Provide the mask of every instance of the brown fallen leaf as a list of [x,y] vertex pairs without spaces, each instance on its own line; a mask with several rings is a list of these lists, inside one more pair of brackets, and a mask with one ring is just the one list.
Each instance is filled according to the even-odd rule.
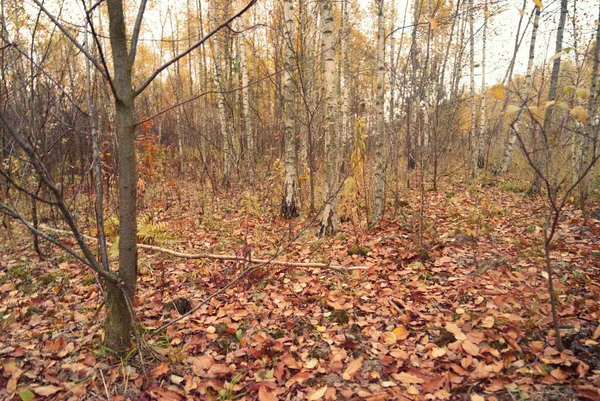
[[466,336],[458,326],[454,323],[447,323],[445,327],[446,330],[454,335],[456,340],[461,341],[466,339]]
[[362,365],[364,358],[365,357],[361,356],[351,362],[350,362],[343,374],[342,376],[344,380],[350,380],[353,374],[359,370],[362,366]]
[[35,393],[39,395],[47,397],[52,395],[62,390],[62,388],[57,386],[49,385],[45,386],[40,386],[32,387],[31,390]]
[[443,376],[433,376],[425,381],[422,386],[423,386],[423,391],[426,393],[433,393],[439,389],[443,386],[446,380],[447,379]]
[[157,378],[163,375],[169,371],[169,365],[165,362],[161,362],[156,368],[152,370],[151,375],[152,377]]
[[261,384],[261,385],[258,392],[258,397],[260,401],[278,401],[278,397],[271,392],[266,388],[264,384]]
[[417,376],[407,372],[401,372],[399,373],[391,374],[392,378],[404,384],[421,384],[425,382],[425,380]]
[[472,356],[476,356],[479,355],[479,347],[468,340],[464,340],[461,345],[462,345],[463,350]]

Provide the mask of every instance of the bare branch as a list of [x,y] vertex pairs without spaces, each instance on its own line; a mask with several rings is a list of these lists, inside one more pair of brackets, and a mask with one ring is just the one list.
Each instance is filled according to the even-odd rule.
[[[210,38],[237,18],[243,14],[253,6],[259,0],[250,0],[250,2],[240,11],[222,23],[193,45],[171,59],[155,70],[150,76],[139,88],[135,90],[135,97],[142,93],[155,78],[164,70],[181,59],[200,46]],[[33,0],[37,2],[38,0]]]
[[60,191],[50,179],[47,170],[40,160],[36,152],[27,144],[25,140],[18,135],[6,119],[4,113],[0,110],[0,120],[4,124],[5,130],[19,145],[28,156],[40,179],[48,188],[55,198],[57,205],[76,240],[90,267],[108,281],[118,286],[119,280],[112,272],[104,270],[100,265],[85,242],[82,233],[78,228],[74,218],[63,198]]
[[36,4],[46,15],[61,31],[92,63],[95,67],[106,79],[110,81],[110,77],[107,70],[100,65],[97,61],[69,32],[43,5],[39,0],[33,0]]
[[130,54],[129,56],[131,64],[134,62],[136,55],[140,29],[141,29],[141,24],[143,19],[143,15],[147,4],[147,0],[142,0],[139,7],[134,27],[132,34],[130,49]]

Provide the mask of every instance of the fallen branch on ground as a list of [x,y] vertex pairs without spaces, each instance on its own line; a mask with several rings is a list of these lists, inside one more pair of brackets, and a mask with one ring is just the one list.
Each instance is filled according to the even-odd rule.
[[[269,264],[301,268],[313,268],[328,269],[342,272],[356,270],[367,270],[368,266],[354,266],[346,267],[338,265],[322,263],[302,262],[294,262],[278,260],[261,259],[232,255],[202,254],[193,254],[181,252],[161,247],[137,243],[138,248],[144,249],[167,254],[177,257],[187,259],[209,259],[216,260],[235,261],[251,263],[255,263],[263,265]],[[73,235],[70,231],[48,227],[44,225],[40,225],[40,229],[45,231],[56,232],[62,234]],[[83,235],[85,239],[97,241],[93,236]],[[112,245],[109,241],[107,245]]]

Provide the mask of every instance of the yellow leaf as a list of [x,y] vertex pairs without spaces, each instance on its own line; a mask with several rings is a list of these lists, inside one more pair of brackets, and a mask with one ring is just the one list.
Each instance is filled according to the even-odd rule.
[[312,358],[304,364],[305,368],[311,369],[316,367],[318,365],[318,361],[316,358]]
[[420,394],[419,390],[413,385],[411,385],[407,390],[408,394],[415,395],[416,395]]
[[396,335],[398,341],[399,340],[403,340],[407,338],[409,334],[408,330],[401,326],[397,326],[392,332]]
[[517,9],[520,14],[520,15],[524,15],[526,14],[524,10],[517,8]]
[[382,340],[386,343],[391,345],[396,343],[397,342],[397,338],[395,334],[392,332],[386,332],[382,334]]
[[490,92],[494,98],[498,99],[496,100],[501,100],[505,98],[506,96],[506,89],[502,84],[499,84],[495,85],[490,88]]
[[535,5],[541,9],[543,8],[543,5],[541,0],[532,0],[535,4]]
[[435,358],[445,355],[447,350],[446,349],[445,347],[439,348],[440,347],[436,347],[431,350],[431,355],[434,359]]
[[437,31],[437,29],[438,27],[436,22],[434,18],[431,18],[429,21],[431,28],[433,31]]
[[483,320],[482,325],[483,327],[488,328],[492,328],[494,325],[495,321],[494,317],[490,316],[488,316]]
[[323,397],[327,389],[327,386],[322,387],[324,388],[318,389],[313,391],[307,395],[306,399],[310,401],[314,401],[319,399]]
[[576,88],[576,93],[578,97],[583,99],[587,99],[589,95],[589,90],[585,88]]
[[570,115],[579,121],[585,123],[589,118],[589,116],[586,110],[581,106],[576,106],[570,110]]

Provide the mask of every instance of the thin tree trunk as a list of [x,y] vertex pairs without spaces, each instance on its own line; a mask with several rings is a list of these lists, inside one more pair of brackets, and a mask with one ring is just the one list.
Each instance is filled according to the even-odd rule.
[[479,133],[477,127],[476,116],[475,93],[474,56],[474,4],[473,0],[469,0],[468,16],[469,22],[469,33],[470,37],[469,39],[470,47],[469,60],[470,82],[470,132],[469,130],[471,152],[472,156],[472,164],[471,169],[472,177],[475,178],[478,172],[478,154],[477,149]]
[[[589,128],[587,130],[587,134],[582,141],[581,160],[581,171],[585,171],[590,162],[590,149],[592,152],[592,160],[596,159],[596,145],[598,133],[598,127],[596,118],[597,114],[598,100],[597,84],[598,78],[598,69],[600,62],[600,6],[599,13],[596,25],[596,32],[595,43],[592,55],[593,65],[592,70],[590,90],[590,95],[588,101]],[[586,201],[589,196],[589,178],[587,175],[580,182],[579,190],[581,210],[584,210]]]
[[[535,52],[535,48],[540,15],[541,9],[536,5],[529,52],[529,56],[524,85],[522,98],[524,101],[528,101],[531,94],[532,86],[532,75]],[[501,174],[506,173],[512,156],[517,138],[517,132],[519,132],[521,127],[521,117],[523,113],[520,113],[515,124],[515,130],[512,130],[503,158],[502,165],[500,171]]]
[[296,146],[294,120],[294,112],[293,108],[295,104],[293,74],[295,69],[294,50],[294,15],[293,0],[284,0],[284,15],[285,31],[284,50],[285,54],[284,59],[284,63],[286,70],[284,77],[283,88],[283,92],[285,116],[284,129],[285,151],[285,171],[283,195],[281,205],[281,215],[285,218],[292,218],[298,216],[297,193],[297,179]]
[[484,150],[486,127],[486,112],[487,108],[486,101],[486,52],[487,28],[488,21],[487,0],[484,2],[484,19],[482,37],[482,61],[481,65],[482,73],[481,100],[481,109],[480,126],[478,131],[477,148],[477,170],[483,170],[485,163],[484,154]]
[[[103,198],[104,194],[103,187],[102,168],[100,161],[100,154],[99,139],[96,114],[94,105],[92,101],[91,68],[91,63],[89,59],[86,59],[86,102],[89,118],[92,143],[93,168],[95,184],[95,210],[98,241],[98,246],[100,253],[102,267],[108,271],[109,269],[109,262],[104,229]],[[88,34],[86,30],[85,39],[85,47],[89,52],[88,41]]]
[[384,87],[385,59],[384,51],[385,43],[384,14],[384,5],[383,0],[377,0],[378,23],[377,44],[377,83],[376,100],[377,118],[375,144],[374,192],[375,196],[374,202],[372,223],[373,227],[379,225],[383,215],[385,207],[385,174],[386,168],[384,154],[384,149],[386,138],[385,128],[384,109],[385,94]]

